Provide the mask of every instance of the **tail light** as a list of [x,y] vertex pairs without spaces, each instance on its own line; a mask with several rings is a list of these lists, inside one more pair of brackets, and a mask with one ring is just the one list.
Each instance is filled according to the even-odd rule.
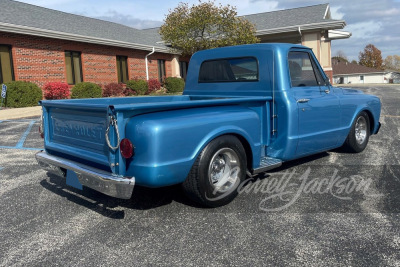
[[120,152],[123,157],[127,159],[131,158],[134,154],[134,147],[132,143],[129,139],[125,138],[121,140],[120,145]]

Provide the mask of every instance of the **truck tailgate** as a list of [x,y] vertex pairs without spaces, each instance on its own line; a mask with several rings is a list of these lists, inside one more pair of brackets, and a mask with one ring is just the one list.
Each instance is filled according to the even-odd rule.
[[110,152],[105,140],[105,133],[108,125],[107,116],[107,108],[91,109],[83,109],[77,110],[69,108],[65,108],[47,107],[44,115],[45,125],[45,148],[48,153],[58,156],[60,156],[83,163],[90,162],[93,167],[94,164],[98,168],[106,170],[110,170],[109,163]]

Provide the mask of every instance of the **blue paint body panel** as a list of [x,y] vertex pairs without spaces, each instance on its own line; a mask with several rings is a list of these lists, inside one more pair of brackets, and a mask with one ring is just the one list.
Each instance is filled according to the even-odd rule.
[[[308,53],[324,77],[325,75],[310,49],[299,45],[287,44],[257,44],[214,49],[199,52],[193,55],[190,63],[184,92],[182,96],[135,97],[68,100],[42,101],[45,130],[45,148],[47,153],[72,160],[123,176],[134,176],[137,184],[150,187],[158,187],[180,183],[185,180],[194,162],[205,146],[212,140],[219,136],[228,134],[237,136],[248,149],[249,169],[258,169],[261,157],[267,156],[287,161],[338,147],[343,144],[357,115],[364,110],[370,115],[372,135],[378,130],[381,104],[379,98],[356,91],[324,85],[304,87],[291,87],[288,58],[289,51],[302,51]],[[249,57],[256,58],[259,72],[258,80],[211,83],[199,83],[199,69],[203,61],[209,60],[235,57]],[[108,147],[105,140],[105,132],[110,123],[111,114],[117,119],[117,126],[110,125],[110,142],[114,146],[118,143],[114,127],[118,127],[120,138],[129,138],[135,147],[134,157],[127,160],[120,155],[119,148],[115,151]],[[298,101],[305,98],[310,100],[304,104]]]

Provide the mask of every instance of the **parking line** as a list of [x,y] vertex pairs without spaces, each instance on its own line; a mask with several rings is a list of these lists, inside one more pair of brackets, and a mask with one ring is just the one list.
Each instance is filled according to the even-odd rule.
[[44,149],[42,148],[29,148],[25,147],[7,146],[0,146],[0,149],[13,149],[28,150],[32,150],[39,151]]
[[27,129],[20,139],[15,147],[16,148],[23,148],[23,145],[32,128],[34,123],[35,123],[35,120],[31,120],[29,125]]
[[15,123],[26,122],[36,121],[35,122],[38,120],[28,119],[15,119],[13,120],[0,120],[0,123],[3,122]]
[[[23,147],[24,144],[28,136],[31,131],[34,124],[37,120],[29,119],[20,119],[18,120],[0,120],[0,123],[3,122],[19,123],[22,122],[30,122],[27,129],[21,137],[16,146],[0,146],[0,149],[12,149],[29,150],[38,151],[43,150],[43,148],[39,148]],[[1,166],[0,169],[1,171]]]

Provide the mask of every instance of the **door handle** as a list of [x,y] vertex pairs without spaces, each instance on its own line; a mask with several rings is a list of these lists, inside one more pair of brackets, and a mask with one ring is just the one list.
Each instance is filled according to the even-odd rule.
[[311,99],[307,99],[305,98],[303,99],[299,99],[298,98],[297,103],[306,103]]
[[323,91],[327,94],[331,93],[330,92],[330,91],[331,90],[327,89]]

